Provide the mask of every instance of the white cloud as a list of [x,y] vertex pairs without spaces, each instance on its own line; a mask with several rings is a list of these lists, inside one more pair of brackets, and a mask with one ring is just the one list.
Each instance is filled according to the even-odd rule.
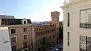
[[63,13],[61,12],[63,12],[61,8],[59,7],[63,5],[63,1],[65,0],[53,0],[52,2],[45,5],[43,11],[35,14],[31,19],[31,20],[35,21],[39,21],[37,20],[42,21],[47,21],[51,20],[51,12],[55,11],[59,11],[60,13],[60,18],[59,18],[61,22],[63,19]]

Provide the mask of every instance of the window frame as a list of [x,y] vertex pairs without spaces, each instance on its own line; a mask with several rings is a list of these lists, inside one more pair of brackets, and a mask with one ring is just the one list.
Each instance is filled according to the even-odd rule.
[[23,35],[23,39],[25,40],[27,39],[25,39],[24,38],[24,35],[26,35],[28,40],[28,35],[26,34]]
[[[10,28],[10,33],[11,35],[16,34],[17,34],[17,29],[15,28]],[[11,31],[11,29],[15,29],[15,33],[12,34]]]
[[26,20],[23,21],[25,25],[26,23],[27,25],[27,21]]
[[[12,38],[16,37],[16,43],[17,41],[17,37],[16,36],[12,36],[14,37],[10,37]],[[12,40],[11,43],[13,43]]]
[[11,48],[13,50],[12,48],[14,46],[16,46],[16,50],[13,51],[15,51],[17,50],[17,46],[16,45],[12,45]]
[[[24,26],[23,29],[23,33],[27,32],[27,30],[26,26],[25,28]],[[26,29],[26,31],[24,31],[24,28]]]
[[[22,45],[23,45],[23,49],[25,49],[27,48],[24,48],[24,43],[25,43],[27,42],[23,42]],[[27,43],[27,47],[28,49],[28,41]]]

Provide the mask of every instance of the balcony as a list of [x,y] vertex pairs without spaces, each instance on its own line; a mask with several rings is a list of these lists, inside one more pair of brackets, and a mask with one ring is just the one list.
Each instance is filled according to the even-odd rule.
[[91,29],[91,24],[87,23],[80,23],[80,28],[82,28]]

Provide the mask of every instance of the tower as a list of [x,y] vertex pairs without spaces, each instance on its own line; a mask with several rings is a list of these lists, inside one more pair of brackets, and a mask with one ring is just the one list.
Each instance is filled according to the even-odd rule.
[[51,15],[52,25],[56,25],[56,30],[58,34],[59,32],[59,19],[60,13],[57,11],[53,11],[55,12],[51,12]]
[[55,25],[56,27],[56,34],[55,35],[56,39],[56,43],[60,42],[59,41],[59,17],[60,13],[56,11],[52,12],[51,13],[51,17],[52,23],[51,21],[52,25]]

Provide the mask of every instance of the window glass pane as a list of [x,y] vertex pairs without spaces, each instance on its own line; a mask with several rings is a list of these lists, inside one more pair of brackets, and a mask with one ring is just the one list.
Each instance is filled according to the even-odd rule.
[[24,35],[24,39],[27,39],[27,35]]
[[12,46],[12,51],[16,51],[16,46]]
[[11,38],[11,42],[16,42],[16,37],[12,37],[14,38]]
[[86,18],[87,14],[86,16],[86,10],[82,10],[81,13],[81,23],[86,23],[87,22]]
[[87,51],[91,51],[91,37],[88,37],[87,40]]
[[11,34],[15,34],[16,33],[16,29],[11,29]]
[[23,32],[26,32],[27,30],[27,28],[23,28]]
[[86,36],[80,36],[80,51],[86,51]]
[[26,24],[26,21],[24,21],[24,24]]
[[25,43],[24,41],[23,46],[24,49],[28,47],[28,45],[26,41]]

